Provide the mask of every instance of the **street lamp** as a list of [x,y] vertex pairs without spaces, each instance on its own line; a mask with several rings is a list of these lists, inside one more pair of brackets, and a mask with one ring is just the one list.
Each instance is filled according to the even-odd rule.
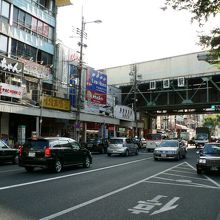
[[86,37],[85,29],[85,25],[89,23],[102,23],[102,21],[100,20],[88,21],[84,21],[84,17],[82,14],[81,25],[81,29],[78,34],[80,35],[80,41],[78,44],[80,47],[80,51],[79,64],[77,70],[78,68],[78,91],[77,102],[76,115],[75,132],[75,137],[77,141],[79,141],[80,127],[80,117],[81,99],[81,95],[82,91],[81,84],[82,79],[83,61],[83,48],[88,46],[85,44],[84,43],[84,37]]

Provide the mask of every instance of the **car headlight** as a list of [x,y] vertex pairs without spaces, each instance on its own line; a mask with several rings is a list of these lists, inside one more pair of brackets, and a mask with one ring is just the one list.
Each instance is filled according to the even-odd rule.
[[199,159],[199,161],[197,162],[204,164],[206,163],[206,159]]
[[160,153],[160,151],[158,150],[154,150],[154,153]]

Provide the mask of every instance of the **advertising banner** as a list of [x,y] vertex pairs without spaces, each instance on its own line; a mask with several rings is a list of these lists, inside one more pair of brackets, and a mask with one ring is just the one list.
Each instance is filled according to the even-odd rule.
[[115,118],[128,121],[134,121],[134,110],[127,106],[120,105],[116,105],[114,109],[114,114]]
[[70,101],[68,99],[64,99],[55,97],[47,96],[42,96],[42,101],[41,105],[43,108],[58,109],[56,110],[70,111]]
[[22,87],[17,86],[4,83],[0,83],[0,96],[6,96],[8,97],[21,99],[22,97]]
[[107,75],[95,70],[91,68],[89,68],[87,69],[86,80],[86,100],[91,103],[94,104],[100,104],[105,105],[107,101]]

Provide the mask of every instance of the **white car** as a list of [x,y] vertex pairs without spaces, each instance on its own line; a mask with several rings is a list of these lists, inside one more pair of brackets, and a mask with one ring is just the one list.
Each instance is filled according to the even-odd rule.
[[161,144],[162,139],[162,135],[158,133],[152,134],[154,133],[149,133],[148,135],[147,133],[146,140],[146,150],[149,152],[153,152],[156,147],[159,146],[160,142]]

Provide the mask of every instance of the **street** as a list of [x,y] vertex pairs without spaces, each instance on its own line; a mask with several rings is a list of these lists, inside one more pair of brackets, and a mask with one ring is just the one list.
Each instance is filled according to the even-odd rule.
[[145,150],[141,150],[139,155],[126,157],[118,156],[113,156],[109,157],[105,154],[93,154],[93,163],[91,167],[87,169],[79,167],[66,168],[62,173],[56,174],[40,169],[28,174],[24,168],[18,167],[18,165],[4,164],[0,165],[0,220],[26,220],[39,219],[44,220],[48,219],[95,220],[149,219],[172,220],[220,220],[219,202],[220,192],[220,175],[215,173],[200,175],[196,173],[195,167],[197,155],[195,148],[188,149],[187,157],[178,161],[154,161],[151,153],[146,153]]

